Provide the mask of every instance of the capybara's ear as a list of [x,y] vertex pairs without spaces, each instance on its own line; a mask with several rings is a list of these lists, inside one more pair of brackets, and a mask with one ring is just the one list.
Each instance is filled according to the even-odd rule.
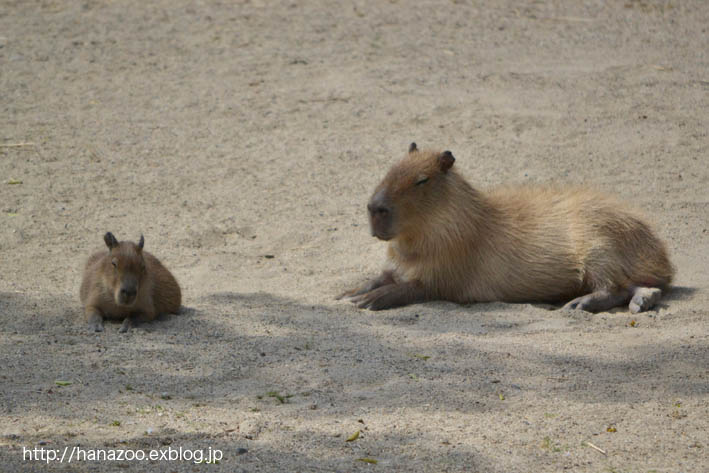
[[108,248],[111,249],[117,247],[119,244],[117,240],[111,232],[107,232],[104,236],[104,240]]
[[418,151],[418,150],[417,146],[415,142],[412,142],[409,147],[408,152],[410,153],[414,153],[412,152]]
[[454,165],[455,159],[451,152],[447,150],[440,154],[438,157],[439,166],[441,171],[445,173]]
[[138,244],[138,248],[141,250],[143,249],[144,245],[144,237],[141,233],[141,236]]

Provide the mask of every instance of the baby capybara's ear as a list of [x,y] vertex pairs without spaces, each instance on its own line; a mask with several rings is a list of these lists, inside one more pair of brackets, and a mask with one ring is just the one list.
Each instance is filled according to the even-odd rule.
[[108,248],[111,249],[117,247],[119,244],[117,240],[111,232],[107,232],[104,236],[104,240]]
[[144,237],[141,233],[141,236],[138,244],[138,248],[141,250],[143,249],[144,245]]
[[417,146],[415,142],[412,142],[409,147],[408,152],[410,153],[414,153],[412,152],[418,151],[418,150]]
[[455,159],[451,152],[447,150],[442,153],[438,156],[438,160],[440,169],[443,173],[447,173],[448,170],[454,165]]

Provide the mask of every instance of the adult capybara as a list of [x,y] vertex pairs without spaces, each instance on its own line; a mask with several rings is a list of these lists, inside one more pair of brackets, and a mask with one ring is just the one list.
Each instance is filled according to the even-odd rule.
[[481,301],[538,302],[569,302],[563,307],[596,312],[629,303],[631,312],[645,311],[654,306],[673,278],[674,270],[664,245],[646,224],[618,202],[604,195],[580,188],[537,187],[525,186],[501,188],[484,193],[473,188],[453,167],[455,159],[450,151],[419,150],[413,142],[407,156],[393,167],[375,190],[367,206],[372,234],[388,243],[388,258],[383,272],[378,278],[341,296],[348,297],[361,308],[380,310],[428,300],[447,300],[461,303]]
[[103,318],[124,320],[118,332],[126,332],[138,320],[151,321],[159,314],[168,313],[177,313],[181,303],[181,292],[177,281],[155,256],[143,250],[144,240],[142,234],[138,244],[127,241],[118,242],[112,233],[108,232],[103,238],[109,250],[95,253],[87,260],[80,291],[80,296],[90,328],[95,331],[103,331]]

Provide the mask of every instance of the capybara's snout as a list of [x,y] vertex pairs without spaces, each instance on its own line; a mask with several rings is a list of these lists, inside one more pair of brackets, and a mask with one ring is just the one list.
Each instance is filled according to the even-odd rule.
[[392,233],[393,209],[387,198],[378,191],[370,200],[367,206],[369,217],[372,236],[376,237],[383,240],[389,240],[393,237]]
[[129,281],[124,281],[120,286],[118,290],[116,295],[117,303],[120,305],[130,305],[134,303],[136,299],[138,291],[138,285],[137,281],[131,280]]

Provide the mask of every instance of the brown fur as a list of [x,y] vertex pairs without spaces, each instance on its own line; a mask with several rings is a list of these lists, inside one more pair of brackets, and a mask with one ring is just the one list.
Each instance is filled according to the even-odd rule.
[[450,152],[419,151],[413,143],[409,154],[392,168],[376,189],[368,206],[373,235],[389,242],[386,270],[378,279],[342,295],[350,297],[360,306],[377,310],[420,301],[442,299],[461,303],[481,301],[540,302],[572,301],[566,307],[596,311],[629,302],[633,311],[646,310],[658,300],[660,291],[671,283],[674,272],[664,245],[644,222],[612,198],[585,189],[525,186],[495,189],[484,194],[470,186],[452,166],[454,159]]
[[177,313],[181,303],[181,293],[179,285],[173,276],[160,262],[157,258],[143,249],[143,236],[138,244],[126,241],[118,242],[110,232],[103,237],[109,250],[95,253],[87,260],[80,291],[80,296],[90,328],[96,331],[103,331],[103,318],[124,320],[120,332],[126,332],[137,319],[148,321],[163,313]]

